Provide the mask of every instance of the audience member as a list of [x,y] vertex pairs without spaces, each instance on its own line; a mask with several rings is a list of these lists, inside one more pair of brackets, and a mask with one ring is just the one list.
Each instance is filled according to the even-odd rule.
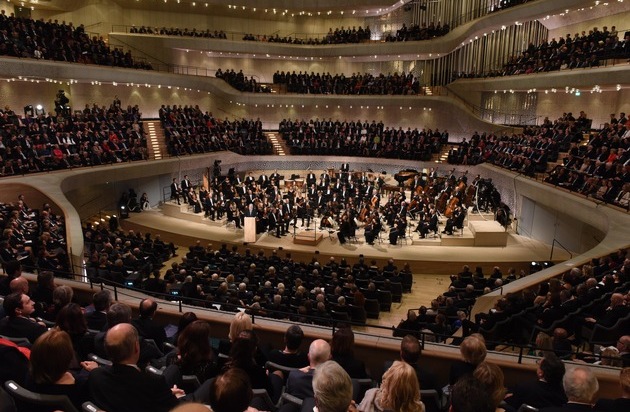
[[20,293],[13,293],[4,297],[3,306],[6,317],[0,321],[0,335],[16,338],[26,338],[32,344],[46,331],[46,327],[38,323],[31,317],[35,310],[33,301],[28,295]]
[[580,411],[588,411],[592,409],[599,386],[597,379],[592,371],[587,367],[580,366],[567,369],[563,378],[563,385],[568,401],[567,403],[559,407],[548,407],[540,409],[541,412]]
[[565,364],[552,352],[548,352],[539,360],[536,372],[538,380],[521,382],[517,384],[506,399],[507,403],[517,410],[524,403],[536,408],[553,407],[559,407],[566,403],[567,399],[562,386],[562,382],[565,372]]
[[343,368],[333,361],[327,361],[318,367],[315,372],[312,383],[314,395],[314,403],[317,408],[318,412],[348,412],[356,410],[352,397],[352,382],[350,378]]
[[407,362],[395,361],[391,367],[385,372],[380,388],[375,388],[369,389],[357,409],[363,412],[377,412],[389,410],[397,411],[418,412],[424,412],[425,408],[420,398],[420,387],[414,369]]
[[621,396],[615,399],[608,399],[600,398],[593,409],[604,412],[614,412],[626,410],[630,409],[630,368],[626,367],[620,370],[619,382],[621,391]]
[[490,396],[487,396],[487,392],[485,386],[470,374],[464,376],[455,383],[451,390],[449,412],[495,412],[495,406],[493,401]]

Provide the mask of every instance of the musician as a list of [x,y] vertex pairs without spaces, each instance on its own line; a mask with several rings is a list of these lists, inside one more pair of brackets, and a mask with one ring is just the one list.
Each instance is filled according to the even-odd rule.
[[241,227],[241,214],[235,202],[230,202],[228,207],[226,211],[227,219],[228,222],[233,221],[235,222],[236,227],[240,229]]
[[171,201],[173,199],[177,199],[177,204],[180,205],[180,198],[181,192],[180,187],[177,183],[175,178],[173,178],[170,187],[171,192],[170,197]]
[[376,238],[382,227],[378,216],[370,218],[370,221],[366,225],[364,230],[364,234],[366,241],[369,245],[373,245]]
[[349,163],[342,163],[340,168],[341,172],[346,172],[346,173],[350,171]]
[[275,179],[275,184],[278,185],[281,179],[281,177],[277,170],[277,168],[270,176],[270,180],[273,182]]
[[[205,196],[203,198],[202,196],[203,202],[203,208],[205,213],[205,217],[209,218],[214,221],[215,220],[216,210],[216,206],[214,197],[213,193],[205,192]],[[203,192],[200,192],[200,196],[201,194]]]
[[315,184],[311,184],[307,192],[307,196],[310,200],[315,201],[317,196],[317,194],[318,192],[316,187]]
[[254,177],[253,177],[251,172],[250,172],[245,179],[245,184],[248,186],[252,185],[255,181]]
[[406,219],[399,217],[395,220],[394,226],[390,230],[389,236],[390,244],[395,245],[400,237],[405,237],[406,223]]
[[307,186],[310,187],[316,183],[317,179],[315,174],[309,169],[309,173],[307,174],[306,181]]
[[278,211],[280,216],[279,222],[283,227],[285,233],[289,231],[290,222],[293,218],[292,213],[293,209],[290,203],[290,199],[288,196],[283,199],[281,206]]
[[349,220],[349,216],[345,213],[341,218],[341,222],[339,226],[339,231],[337,235],[339,240],[340,244],[342,244],[346,243],[348,237],[349,237],[353,236],[352,231],[351,224]]
[[[192,185],[187,175],[184,175],[184,177],[181,182],[180,186],[182,193],[188,194],[190,191],[192,187]],[[187,203],[189,196],[185,196],[184,199],[184,203]]]
[[269,185],[269,179],[266,174],[265,175],[264,173],[259,176],[258,181],[259,186],[264,189]]
[[196,213],[201,213],[202,211],[202,205],[197,196],[196,192],[191,187],[189,194],[189,203],[193,208],[193,212]]
[[[456,226],[455,222],[460,220],[461,216],[463,216],[462,208],[461,208],[458,204],[453,211],[451,217],[448,218],[444,229],[442,232],[444,234],[452,235],[454,230]],[[462,220],[462,227],[463,225],[463,218]]]
[[420,238],[422,239],[426,238],[427,234],[431,231],[436,232],[438,231],[438,218],[437,213],[435,209],[431,209],[425,216],[425,220],[418,224],[417,230],[420,234]]

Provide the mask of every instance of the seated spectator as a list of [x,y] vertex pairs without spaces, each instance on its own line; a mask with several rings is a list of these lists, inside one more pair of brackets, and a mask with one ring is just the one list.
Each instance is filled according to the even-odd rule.
[[251,330],[253,325],[252,322],[251,317],[247,314],[243,312],[237,312],[234,316],[230,324],[228,336],[228,340],[221,340],[219,344],[219,353],[226,354],[230,353],[232,343],[236,340],[241,332],[245,330]]
[[29,368],[30,349],[23,347],[21,347],[9,340],[4,338],[0,338],[0,362],[3,366],[0,370],[0,384],[4,385],[5,381],[12,380],[22,386],[25,386]]
[[158,349],[162,348],[163,343],[166,341],[166,333],[163,327],[158,323],[153,320],[153,318],[157,310],[158,305],[154,300],[147,298],[140,301],[138,314],[139,314],[138,318],[133,320],[132,324],[137,328],[139,335],[145,339],[153,339],[157,345]]
[[511,395],[506,398],[507,403],[516,410],[524,403],[539,409],[546,407],[559,407],[566,403],[567,399],[562,386],[562,379],[565,373],[565,365],[554,353],[550,352],[538,361],[538,365],[536,373],[538,378],[534,381],[528,381],[517,384],[512,391]]
[[252,400],[253,396],[252,388],[248,376],[242,369],[236,368],[231,368],[226,371],[213,380],[210,386],[209,402],[213,412],[243,412],[252,410],[249,406]]
[[16,338],[27,338],[32,345],[39,336],[46,332],[46,327],[36,321],[29,316],[35,312],[34,303],[28,295],[20,293],[13,293],[5,297],[3,305],[6,317],[0,321],[0,335]]
[[462,360],[456,360],[451,365],[449,377],[449,384],[452,386],[461,378],[466,375],[471,375],[479,364],[484,361],[487,353],[486,349],[485,340],[478,334],[474,334],[465,338],[460,345],[460,352],[462,356]]
[[88,354],[94,351],[94,335],[88,334],[87,323],[82,309],[77,303],[70,303],[61,309],[57,317],[56,328],[67,333],[70,337],[73,348],[75,352],[75,357],[70,367],[73,370],[79,367],[79,361],[86,359]]
[[210,345],[210,326],[206,321],[200,320],[195,320],[183,329],[183,331],[179,334],[177,342],[177,353],[172,360],[173,364],[166,369],[165,375],[171,377],[172,381],[180,387],[186,390],[183,384],[182,375],[195,375],[200,383],[215,377],[219,371],[216,354]]
[[[291,395],[303,400],[314,396],[312,380],[316,369],[329,360],[331,355],[330,350],[330,345],[325,341],[321,339],[317,339],[312,342],[309,348],[308,358],[309,362],[308,366],[295,371],[291,371],[288,376],[286,384],[286,392]],[[290,412],[297,409],[292,404],[285,404],[282,409],[282,412]]]
[[144,410],[163,411],[168,411],[178,404],[178,399],[185,395],[182,390],[175,387],[169,388],[166,384],[163,377],[142,372],[137,366],[140,354],[139,337],[138,333],[132,325],[127,323],[121,323],[111,328],[107,333],[105,340],[105,347],[108,357],[113,363],[112,368],[97,368],[91,371],[88,382],[90,397],[97,406],[105,410],[128,411]]
[[563,384],[564,390],[568,399],[567,403],[559,407],[548,407],[540,409],[541,412],[574,411],[591,410],[599,387],[597,379],[589,367],[574,367],[567,370],[563,378]]
[[495,412],[496,409],[493,400],[487,394],[485,386],[471,375],[467,375],[458,380],[451,389],[450,404],[449,412]]
[[354,357],[354,334],[350,327],[341,327],[335,331],[330,345],[332,354],[332,359],[336,362],[354,379],[362,379],[369,378],[363,361]]
[[343,368],[333,361],[327,361],[318,367],[315,372],[313,379],[314,402],[319,412],[348,412],[356,409],[352,397],[352,382],[350,378]]
[[[30,359],[30,383],[27,387],[37,393],[53,395],[66,395],[78,410],[82,409],[82,404],[90,399],[88,395],[86,377],[79,374],[74,375],[69,371],[75,356],[70,336],[64,331],[52,329],[40,336],[32,347]],[[94,362],[82,362],[81,366],[89,372],[99,366]],[[28,410],[46,411],[46,408],[34,408],[32,404]]]
[[[400,355],[400,360],[409,364],[415,372],[421,389],[424,390],[430,390],[432,389],[440,391],[440,387],[437,382],[437,379],[434,373],[425,367],[422,366],[420,362],[421,358],[421,346],[419,341],[415,336],[407,335],[401,340]],[[391,364],[389,361],[385,363],[385,369],[387,370]]]
[[509,404],[502,407],[499,406],[503,400],[506,392],[504,385],[504,378],[503,373],[500,367],[494,364],[484,361],[478,365],[473,373],[473,377],[483,384],[485,388],[485,393],[492,401],[495,407],[495,412],[504,412],[507,410],[513,411]]
[[383,376],[381,387],[369,389],[357,409],[363,412],[378,412],[387,410],[417,412],[424,412],[425,408],[420,398],[420,389],[415,372],[409,364],[399,361],[395,361],[391,367],[387,370]]
[[96,292],[93,297],[93,306],[94,310],[87,314],[86,318],[88,329],[99,331],[103,330],[106,324],[106,314],[112,302],[111,293],[107,290],[101,290],[103,291]]
[[297,325],[291,325],[286,331],[284,336],[285,348],[282,350],[277,349],[271,351],[268,355],[268,360],[280,365],[293,368],[301,368],[308,365],[308,355],[300,351],[300,347],[304,337],[303,329]]

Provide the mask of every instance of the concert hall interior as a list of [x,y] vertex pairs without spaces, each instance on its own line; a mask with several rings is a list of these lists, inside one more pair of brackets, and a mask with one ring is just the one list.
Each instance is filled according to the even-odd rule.
[[[0,142],[1,298],[21,290],[14,278],[28,279],[32,296],[50,271],[57,286],[68,285],[86,314],[94,310],[93,293],[104,290],[139,314],[138,304],[149,296],[157,302],[156,320],[171,336],[186,311],[210,323],[214,348],[232,332],[234,313],[251,315],[258,339],[268,347],[282,347],[287,326],[299,323],[308,342],[329,338],[349,324],[354,334],[355,356],[364,362],[374,383],[380,382],[384,362],[399,358],[401,338],[409,333],[421,339],[424,366],[434,369],[441,387],[449,384],[449,368],[460,359],[459,343],[473,332],[486,338],[487,360],[500,366],[508,389],[536,372],[541,346],[539,331],[566,345],[555,353],[568,365],[587,362],[599,380],[599,398],[618,398],[619,369],[600,356],[604,348],[620,344],[630,328],[630,258],[627,254],[630,218],[630,2],[579,0],[350,0],[346,1],[146,0],[10,0],[0,3]],[[50,329],[59,321],[42,315],[60,311],[35,312]],[[572,311],[559,310],[566,301],[582,303]],[[627,368],[629,339],[618,363]],[[7,319],[0,318],[0,342],[5,334]],[[609,320],[621,294],[619,317]]]

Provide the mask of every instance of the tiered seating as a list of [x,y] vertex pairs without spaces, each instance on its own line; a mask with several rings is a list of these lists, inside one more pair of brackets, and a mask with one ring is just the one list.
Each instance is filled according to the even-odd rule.
[[245,76],[242,72],[242,70],[237,73],[233,70],[228,70],[224,72],[219,68],[214,77],[220,78],[236,89],[242,92],[265,93],[271,93],[270,87],[259,85],[253,77],[249,78]]
[[164,27],[160,28],[156,27],[152,28],[148,26],[141,26],[139,27],[133,26],[129,29],[129,33],[140,34],[165,35],[170,36],[195,37],[202,38],[227,39],[226,33],[221,30],[220,31],[207,29],[205,31],[194,28],[192,30],[188,30],[188,28],[183,29],[171,27],[170,28]]
[[19,261],[22,266],[30,270],[35,269],[52,271],[59,275],[66,276],[69,269],[69,261],[66,248],[65,229],[65,222],[63,216],[55,215],[48,204],[44,204],[41,209],[30,209],[26,204],[22,195],[19,195],[15,204],[0,203],[0,225],[2,229],[2,239],[0,243],[0,263],[4,265],[12,261]]
[[405,24],[394,33],[388,34],[385,38],[385,42],[412,41],[428,40],[446,35],[450,29],[448,24],[441,25],[440,21],[437,24],[431,22],[428,26],[424,22],[422,26],[414,24],[409,27]]
[[599,67],[604,60],[630,57],[630,36],[626,33],[625,38],[620,38],[615,26],[612,26],[610,32],[605,25],[600,31],[596,26],[587,34],[584,30],[581,34],[577,33],[572,37],[568,34],[566,39],[562,37],[558,40],[554,38],[550,41],[545,41],[537,45],[530,43],[527,48],[521,52],[520,56],[513,56],[504,63],[502,69],[490,72],[468,73],[460,73],[456,76],[462,78],[485,77],[497,77],[515,75],[540,73],[560,70]]
[[165,141],[169,154],[174,156],[203,153],[224,150],[231,150],[241,154],[272,154],[272,147],[263,133],[261,120],[222,120],[215,118],[210,112],[203,113],[198,106],[193,106],[162,105],[159,114],[165,134]]
[[102,37],[98,38],[95,36],[91,38],[86,33],[83,25],[76,27],[69,23],[41,19],[36,20],[3,15],[0,19],[0,31],[4,33],[0,38],[0,56],[7,56],[90,64],[151,70],[150,63],[137,61],[133,59],[130,51],[125,52],[118,48],[111,49]]
[[142,125],[141,115],[138,106],[123,108],[117,100],[108,107],[99,108],[95,103],[91,109],[87,104],[82,112],[71,114],[67,112],[59,112],[55,115],[51,113],[34,117],[30,115],[24,116],[18,115],[7,107],[0,111],[0,176],[4,176],[116,163],[147,159],[146,139]]
[[410,73],[379,75],[375,76],[369,73],[359,74],[354,73],[348,77],[343,74],[332,75],[328,73],[301,73],[278,71],[273,75],[273,83],[286,85],[288,93],[317,94],[369,95],[409,95],[418,94],[420,90],[420,81]]
[[339,121],[312,119],[308,121],[301,121],[283,120],[279,126],[279,131],[290,146],[292,154],[336,155],[345,156],[356,156],[430,160],[432,154],[440,152],[442,143],[448,141],[448,131],[441,132],[437,129],[407,130],[391,128],[381,122]]
[[357,43],[370,40],[371,34],[369,26],[363,27],[359,25],[358,30],[355,26],[346,28],[342,27],[340,28],[330,29],[326,36],[322,38],[300,38],[288,36],[281,37],[277,34],[273,35],[256,35],[248,33],[242,39],[246,41],[257,41],[277,43],[292,44],[319,45]]

